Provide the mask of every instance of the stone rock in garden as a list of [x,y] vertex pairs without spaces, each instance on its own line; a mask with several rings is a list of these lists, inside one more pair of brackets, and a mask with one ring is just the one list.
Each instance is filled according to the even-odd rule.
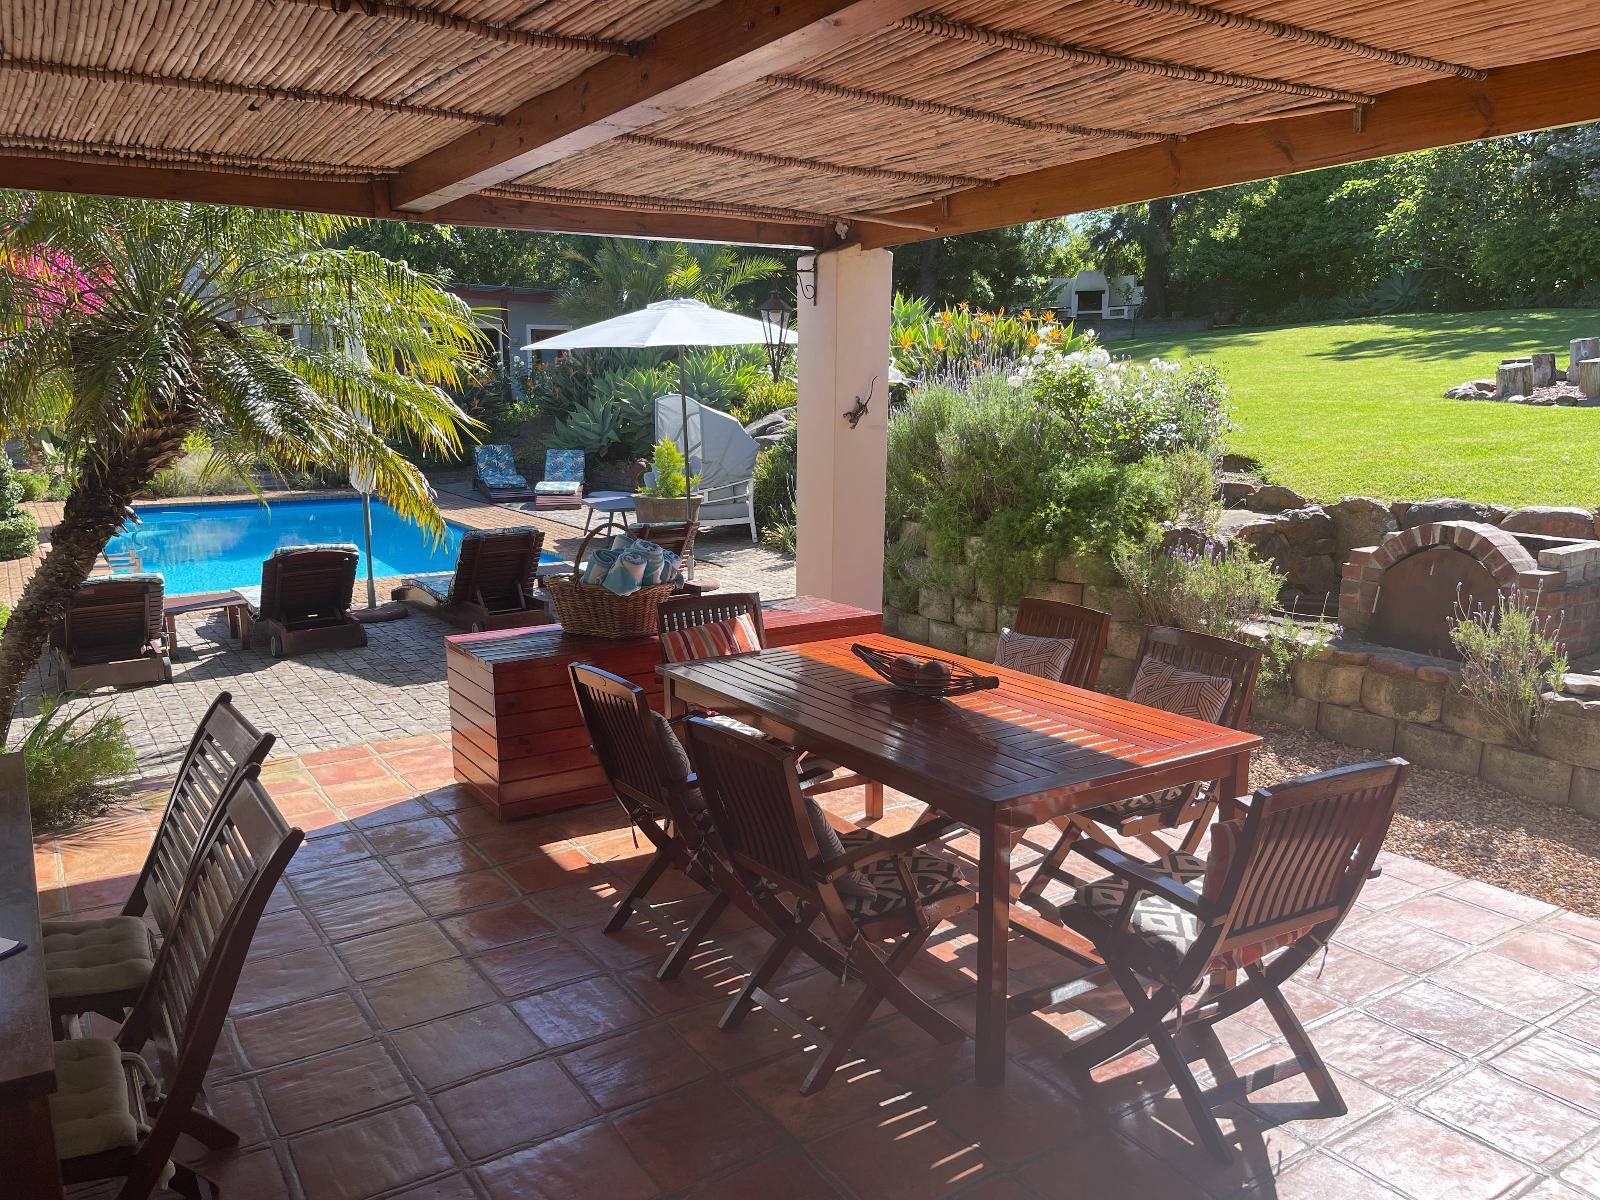
[[1564,677],[1562,690],[1570,695],[1582,697],[1600,697],[1600,675],[1585,674],[1569,672]]
[[1203,529],[1181,525],[1171,525],[1164,529],[1161,541],[1161,550],[1167,554],[1182,553],[1199,557],[1218,558],[1225,554],[1227,549],[1227,541],[1212,535]]
[[1220,482],[1221,497],[1225,505],[1235,506],[1244,503],[1261,488],[1258,481],[1247,479],[1225,479]]
[[1276,524],[1279,532],[1292,544],[1298,546],[1333,534],[1332,520],[1321,506],[1310,505],[1305,507],[1286,511],[1277,515]]
[[1501,527],[1509,532],[1566,538],[1592,539],[1595,535],[1595,514],[1590,510],[1573,507],[1547,506],[1529,506],[1512,511],[1504,520]]
[[1384,535],[1397,530],[1398,523],[1387,505],[1376,499],[1358,496],[1345,498],[1325,508],[1333,526],[1333,534],[1336,544],[1335,556],[1340,563],[1344,562],[1353,548],[1378,545]]
[[1331,556],[1297,556],[1292,558],[1285,573],[1290,584],[1310,594],[1327,593],[1339,588],[1339,578],[1337,569]]
[[1488,515],[1486,506],[1455,498],[1440,498],[1408,505],[1403,515],[1397,514],[1400,528],[1410,528],[1421,525],[1446,521],[1485,521]]
[[1444,397],[1448,399],[1475,400],[1492,398],[1495,392],[1495,384],[1493,380],[1474,380],[1462,383],[1446,390]]
[[1254,511],[1273,512],[1303,508],[1308,504],[1306,498],[1286,486],[1269,484],[1261,487],[1249,499],[1247,506]]
[[770,446],[782,441],[796,423],[796,408],[790,407],[775,411],[757,419],[745,427],[747,432],[762,446]]

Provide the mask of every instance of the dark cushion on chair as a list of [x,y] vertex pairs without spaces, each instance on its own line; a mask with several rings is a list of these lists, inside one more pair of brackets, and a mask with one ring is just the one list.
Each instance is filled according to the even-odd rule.
[[[871,895],[847,893],[840,885],[840,895],[850,916],[859,923],[886,917],[907,906],[908,900],[894,857],[866,863],[856,872],[871,889]],[[905,855],[920,903],[927,905],[967,889],[959,864],[950,859],[919,848]],[[855,849],[866,843],[884,840],[868,829],[842,834],[841,841],[848,849]]]
[[[1131,931],[1167,965],[1176,965],[1198,937],[1202,927],[1195,916],[1162,897],[1146,891],[1140,894],[1134,905],[1130,922]],[[1080,886],[1069,905],[1083,908],[1108,927],[1116,928],[1121,908],[1134,884],[1115,875]],[[1197,888],[1206,873],[1205,859],[1175,851],[1149,865],[1181,883]]]
[[687,751],[680,741],[667,718],[661,713],[651,710],[652,725],[658,742],[662,768],[667,782],[674,786],[682,786],[692,774],[692,765]]

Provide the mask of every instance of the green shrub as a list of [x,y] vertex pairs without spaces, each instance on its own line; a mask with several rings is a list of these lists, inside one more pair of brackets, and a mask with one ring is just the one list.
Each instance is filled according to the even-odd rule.
[[482,370],[468,381],[457,399],[466,413],[487,427],[478,434],[485,443],[511,442],[520,436],[538,409],[532,399],[531,372],[522,356],[513,356],[508,366],[492,356]]
[[797,461],[797,430],[791,429],[784,438],[759,454],[754,472],[753,497],[758,528],[763,531],[776,530],[785,525],[794,526],[796,517]]
[[606,458],[622,440],[621,414],[617,405],[607,398],[596,395],[574,408],[557,421],[546,440],[548,445],[561,448],[583,450],[587,456],[597,460]]
[[23,754],[31,808],[37,828],[57,828],[99,813],[120,797],[115,781],[132,773],[138,765],[126,735],[124,721],[110,712],[108,703],[84,708],[71,716],[65,715],[66,697],[49,697],[41,700],[41,717],[16,748]]
[[654,472],[654,483],[640,489],[642,494],[662,498],[682,497],[690,493],[700,480],[698,475],[686,477],[684,455],[670,438],[663,438],[655,444],[652,457],[652,468]]
[[1240,548],[1219,556],[1165,550],[1157,543],[1121,547],[1112,555],[1113,568],[1138,605],[1140,618],[1145,624],[1175,626],[1217,636],[1235,638],[1242,624],[1269,613],[1285,580],[1269,564],[1257,561]]
[[256,490],[255,480],[240,471],[230,459],[218,451],[204,434],[192,433],[185,439],[182,455],[170,465],[154,475],[145,490],[145,495],[157,498],[174,498],[244,494]]
[[8,455],[0,451],[0,560],[10,560],[27,557],[38,548],[39,525],[35,517],[18,506],[24,492],[24,486],[19,480]]
[[1257,696],[1269,700],[1282,700],[1292,696],[1292,672],[1296,663],[1321,653],[1337,633],[1337,627],[1319,618],[1312,626],[1302,626],[1288,620],[1273,623],[1260,643],[1263,656],[1257,683]]
[[42,500],[50,495],[52,479],[47,473],[26,470],[15,472],[15,479],[21,488],[21,500],[27,502]]
[[745,393],[744,399],[730,410],[740,423],[747,426],[766,415],[797,406],[797,386],[794,380],[784,379],[775,382],[768,378],[762,378],[751,384]]
[[1545,690],[1558,688],[1569,666],[1559,644],[1559,628],[1553,619],[1539,617],[1533,604],[1514,593],[1503,594],[1493,610],[1479,605],[1458,609],[1451,617],[1450,637],[1463,662],[1460,680],[1462,690],[1519,746],[1533,745],[1538,722],[1549,702]]

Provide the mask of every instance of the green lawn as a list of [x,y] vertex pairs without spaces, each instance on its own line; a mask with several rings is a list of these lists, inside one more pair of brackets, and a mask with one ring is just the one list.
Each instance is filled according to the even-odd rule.
[[1208,360],[1221,370],[1236,399],[1234,450],[1258,458],[1266,475],[1318,500],[1358,494],[1398,500],[1453,496],[1510,505],[1551,504],[1594,506],[1600,502],[1600,409],[1547,408],[1442,399],[1444,389],[1469,378],[1492,377],[1499,359],[1536,350],[1554,350],[1564,368],[1570,339],[1600,334],[1600,310],[1518,310],[1405,316],[1292,327],[1210,331],[1171,338],[1109,343],[1114,355]]

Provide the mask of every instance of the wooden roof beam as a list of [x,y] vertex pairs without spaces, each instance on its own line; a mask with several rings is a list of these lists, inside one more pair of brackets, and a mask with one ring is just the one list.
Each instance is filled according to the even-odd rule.
[[390,201],[395,209],[425,212],[484,189],[503,184],[601,143],[711,101],[749,83],[858,40],[917,11],[919,0],[736,0],[721,0],[661,30],[632,58],[607,58],[568,82],[517,106],[499,127],[474,130],[408,164],[393,182]]
[[1431,81],[1383,93],[1366,107],[1360,129],[1354,127],[1347,109],[1233,124],[1190,134],[1184,142],[1134,148],[1013,176],[994,187],[961,192],[928,204],[889,211],[884,216],[930,224],[935,230],[920,236],[884,225],[864,225],[858,230],[860,243],[871,248],[1010,225],[1419,150],[1600,119],[1600,50],[1491,70],[1484,81],[1455,78]]

